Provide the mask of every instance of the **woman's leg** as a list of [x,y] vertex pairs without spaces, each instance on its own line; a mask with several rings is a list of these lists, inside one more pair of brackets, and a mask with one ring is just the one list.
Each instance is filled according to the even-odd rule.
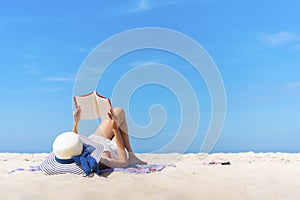
[[[118,125],[120,134],[122,138],[124,145],[127,150],[129,154],[129,164],[147,164],[146,162],[142,161],[138,158],[134,154],[130,144],[128,133],[128,127],[127,125],[125,113],[123,109],[119,107],[117,107],[113,109],[114,115],[116,119],[116,121]],[[100,135],[106,138],[111,140],[114,139],[114,135],[112,131],[111,122],[110,124],[109,120],[103,120],[99,126],[95,133],[95,135]]]
[[127,125],[125,113],[123,109],[119,107],[117,107],[113,109],[114,114],[117,119],[117,122],[119,127],[119,131],[122,137],[125,148],[128,150],[129,156],[129,164],[148,164],[135,156],[131,147],[128,132],[128,127]]
[[123,109],[119,107],[117,107],[113,109],[114,114],[116,118],[116,121],[118,125],[119,129],[119,131],[123,139],[124,145],[128,151],[129,152],[133,152],[130,143],[128,133],[128,128],[126,120],[125,113]]
[[103,119],[98,127],[94,133],[96,135],[98,135],[111,140],[114,136],[114,133],[113,135],[111,124],[109,120],[107,119]]

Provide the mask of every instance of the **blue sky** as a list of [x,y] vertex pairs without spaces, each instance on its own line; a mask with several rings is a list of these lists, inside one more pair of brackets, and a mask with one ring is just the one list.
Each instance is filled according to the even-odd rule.
[[[56,135],[72,128],[72,96],[74,80],[81,64],[91,50],[101,42],[113,35],[129,29],[145,27],[164,27],[184,33],[194,39],[206,49],[218,67],[223,79],[227,97],[227,116],[222,134],[213,152],[255,151],[278,151],[299,152],[300,128],[299,120],[300,106],[300,39],[299,16],[300,2],[295,0],[286,1],[280,0],[275,1],[201,0],[175,0],[91,1],[87,3],[82,1],[15,1],[1,0],[0,5],[0,77],[1,83],[0,87],[1,101],[0,152],[50,152],[52,143]],[[167,110],[171,111],[167,123],[158,139],[161,143],[149,140],[142,142],[132,139],[134,149],[139,152],[151,151],[172,138],[178,121],[177,103],[173,96],[158,99],[153,96],[144,96],[150,91],[163,95],[170,95],[161,88],[153,86],[153,88],[144,87],[133,96],[137,99],[132,103],[133,117],[139,124],[147,124],[148,116],[147,111],[151,103],[161,103],[166,105]],[[209,97],[201,80],[197,81],[190,77],[191,83],[199,93],[201,107],[203,111],[199,133],[187,152],[197,152],[201,144],[209,119],[210,104]],[[156,62],[176,67],[176,58],[163,52],[145,51],[130,54],[114,63],[114,65],[127,65],[143,62]],[[97,89],[105,96],[110,97],[113,82]],[[113,79],[118,70],[113,71],[107,75],[106,80]],[[185,75],[192,73],[188,67]]]

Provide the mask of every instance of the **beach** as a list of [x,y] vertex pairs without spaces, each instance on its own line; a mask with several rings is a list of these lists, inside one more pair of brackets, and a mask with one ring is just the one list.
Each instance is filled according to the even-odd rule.
[[[23,171],[19,171],[9,174],[8,172],[17,168],[26,168],[39,165],[48,154],[44,153],[34,154],[0,153],[0,199],[22,199],[27,200],[41,199],[45,200],[50,199],[150,199],[250,199],[300,199],[300,154],[280,153],[259,153],[248,152],[244,153],[230,153],[200,154],[136,154],[142,159],[146,161],[150,164],[173,164],[176,166],[167,166],[161,171],[142,174],[137,174],[121,172],[115,172],[101,176],[85,177],[69,174],[48,176],[39,171],[35,172]],[[228,163],[224,166],[220,163]]]

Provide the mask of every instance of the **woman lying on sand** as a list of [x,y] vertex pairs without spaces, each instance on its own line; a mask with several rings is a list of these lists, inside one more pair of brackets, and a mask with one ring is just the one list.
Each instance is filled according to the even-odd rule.
[[77,108],[73,114],[74,119],[73,132],[65,132],[57,136],[53,143],[53,151],[40,165],[40,169],[48,175],[71,173],[76,174],[84,174],[88,177],[93,171],[100,175],[100,169],[109,168],[122,168],[136,164],[148,164],[138,158],[137,158],[133,152],[129,141],[127,124],[124,111],[120,108],[115,108],[108,113],[108,119],[103,119],[99,126],[94,133],[87,138],[87,137],[78,134],[78,125],[80,121],[81,109]]
[[[112,168],[125,167],[129,165],[138,164],[148,164],[135,156],[131,147],[128,135],[128,128],[124,111],[121,107],[115,107],[109,114],[108,112],[109,119],[102,119],[102,121],[96,130],[95,133],[88,137],[93,141],[102,144],[104,147],[104,151],[101,158],[99,163],[101,168],[109,167]],[[77,108],[73,113],[74,119],[73,132],[78,134],[78,126],[80,119],[81,109]]]

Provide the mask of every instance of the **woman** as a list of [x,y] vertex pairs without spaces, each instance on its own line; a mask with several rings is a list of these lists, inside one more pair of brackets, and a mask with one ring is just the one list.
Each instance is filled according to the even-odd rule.
[[[126,120],[125,114],[122,108],[116,107],[108,113],[109,119],[102,119],[102,121],[96,130],[95,133],[90,136],[89,139],[102,144],[104,147],[104,151],[100,160],[100,167],[111,167],[109,168],[125,167],[129,165],[138,164],[148,164],[138,158],[137,158],[132,149],[130,143],[128,133],[128,128]],[[77,108],[73,113],[74,119],[73,132],[78,133],[78,126],[80,119],[81,109]]]

